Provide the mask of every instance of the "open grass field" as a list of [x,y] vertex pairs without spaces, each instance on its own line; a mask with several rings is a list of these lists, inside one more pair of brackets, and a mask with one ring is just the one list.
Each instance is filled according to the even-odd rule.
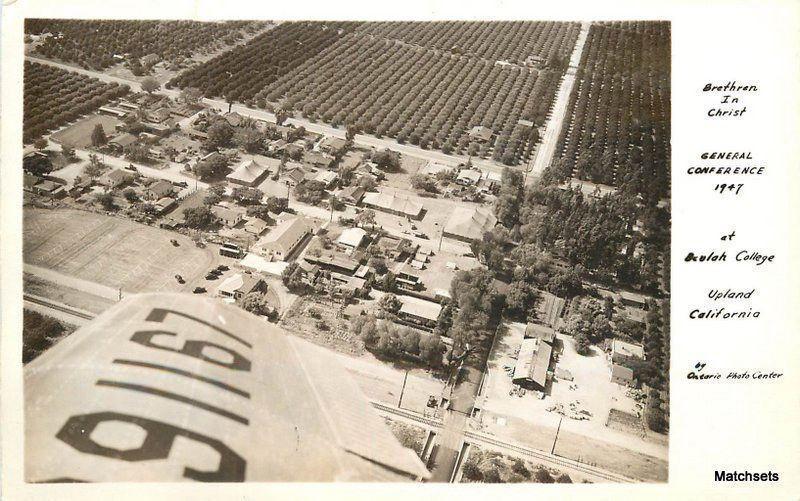
[[[26,208],[24,212],[24,243],[23,258],[26,263],[54,270],[62,274],[120,289],[126,292],[181,291],[188,290],[211,267],[216,264],[216,258],[211,249],[198,249],[188,237],[114,217],[76,210],[53,210]],[[187,282],[182,285],[173,277],[180,274]],[[169,241],[174,238],[180,243],[176,248]]]
[[62,144],[68,144],[81,149],[85,149],[91,145],[91,135],[94,128],[98,123],[102,125],[107,137],[112,137],[115,133],[115,127],[123,122],[113,116],[101,114],[95,114],[79,120],[73,124],[53,134],[51,139]]

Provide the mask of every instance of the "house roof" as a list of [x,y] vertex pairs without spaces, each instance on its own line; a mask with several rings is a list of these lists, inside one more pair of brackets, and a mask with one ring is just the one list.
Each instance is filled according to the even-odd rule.
[[319,167],[320,166],[326,166],[330,164],[332,158],[324,154],[316,152],[310,151],[305,153],[303,157],[303,161],[304,163]]
[[123,133],[109,140],[109,143],[115,144],[124,147],[129,145],[137,141],[137,136],[129,133]]
[[446,172],[453,169],[453,167],[433,161],[429,161],[420,171],[422,174],[434,175],[440,172]]
[[634,377],[634,373],[630,368],[617,364],[613,364],[612,367],[612,373],[611,371],[612,378],[617,378],[622,379],[628,381],[633,381]]
[[526,378],[531,380],[543,388],[546,384],[547,372],[549,368],[552,351],[552,346],[538,338],[525,338],[522,342],[515,367],[514,374],[514,379]]
[[[240,163],[235,170],[226,176],[226,179],[230,181],[237,181],[248,184],[255,182],[270,170],[271,165],[263,165],[254,159],[249,159]],[[279,163],[278,160],[273,159],[276,167]]]
[[352,199],[356,203],[360,202],[364,195],[365,191],[363,187],[359,186],[350,186],[343,189],[339,194],[340,198]]
[[484,126],[474,126],[469,132],[469,136],[476,138],[486,141],[490,140],[493,134],[492,129]]
[[538,338],[545,342],[552,344],[554,342],[556,334],[554,329],[543,325],[532,323],[527,323],[525,331],[525,337],[531,337]]
[[228,124],[234,127],[236,127],[241,124],[244,117],[236,112],[225,113],[224,117]]
[[257,235],[261,235],[268,226],[267,222],[257,217],[253,217],[247,221],[247,222],[244,226],[244,230],[248,232]]
[[241,218],[242,216],[241,212],[219,205],[215,205],[211,207],[212,213],[217,217],[225,221],[235,221]]
[[401,301],[402,305],[399,311],[401,313],[407,314],[422,318],[427,320],[436,321],[441,313],[442,308],[441,304],[409,296],[398,296],[398,299]]
[[337,173],[330,171],[320,171],[316,176],[315,180],[321,182],[325,184],[329,184],[335,181],[338,177]]
[[365,205],[372,206],[379,209],[401,213],[407,216],[414,217],[418,217],[424,209],[421,203],[397,196],[396,194],[385,193],[367,193],[364,197],[363,202]]
[[366,236],[366,231],[360,228],[355,227],[353,228],[349,228],[344,230],[338,238],[336,242],[340,244],[355,248],[359,247],[361,243]]
[[339,150],[343,148],[346,144],[346,140],[338,137],[327,136],[321,141],[320,146],[322,148],[326,148],[334,150]]
[[458,173],[457,179],[462,179],[467,180],[474,184],[478,182],[481,178],[482,174],[480,170],[472,169],[461,169]]
[[612,342],[612,353],[631,358],[635,358],[644,359],[644,351],[642,346],[615,339]]
[[311,229],[302,216],[282,222],[260,240],[257,244],[260,248],[281,252],[284,256],[292,250],[301,236],[310,232]]
[[497,220],[491,210],[481,207],[457,207],[452,213],[445,227],[444,232],[452,235],[471,240],[481,240],[485,232],[489,231],[496,225]]
[[108,179],[115,182],[123,182],[129,180],[133,178],[133,174],[127,172],[120,169],[117,169],[107,174]]
[[159,208],[163,209],[168,207],[175,202],[175,199],[170,197],[161,197],[154,205]]
[[160,197],[173,192],[173,185],[168,181],[164,180],[160,180],[148,186],[147,190],[157,196]]

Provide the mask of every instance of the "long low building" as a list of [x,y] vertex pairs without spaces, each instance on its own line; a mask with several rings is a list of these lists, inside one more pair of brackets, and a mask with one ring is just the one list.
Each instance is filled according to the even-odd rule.
[[363,205],[378,210],[396,215],[418,220],[423,217],[424,208],[421,203],[389,193],[367,193],[363,198]]
[[493,229],[497,223],[497,219],[490,208],[478,207],[457,207],[452,213],[445,226],[443,233],[445,237],[451,238],[466,242],[481,241],[485,233]]
[[312,228],[306,223],[302,217],[297,217],[283,222],[276,227],[259,240],[255,246],[258,253],[275,260],[284,261],[292,254],[306,237],[312,233]]
[[546,388],[548,372],[552,355],[552,346],[538,338],[525,338],[522,342],[514,370],[514,374],[512,379],[513,383],[529,389],[542,391]]

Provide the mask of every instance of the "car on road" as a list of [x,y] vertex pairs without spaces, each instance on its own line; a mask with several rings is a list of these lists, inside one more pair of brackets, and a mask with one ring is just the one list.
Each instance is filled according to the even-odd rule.
[[175,275],[175,278],[177,282],[181,284],[185,283],[185,281],[181,275]]
[[171,239],[170,241],[173,246],[178,247],[179,245],[178,241],[175,239]]
[[196,287],[193,289],[193,293],[198,294],[207,292],[205,291],[207,290],[203,287]]
[[217,267],[216,269],[222,272],[227,271],[230,269],[227,265],[222,264],[218,266]]
[[210,273],[205,276],[206,281],[207,280],[215,280],[219,278],[219,275]]

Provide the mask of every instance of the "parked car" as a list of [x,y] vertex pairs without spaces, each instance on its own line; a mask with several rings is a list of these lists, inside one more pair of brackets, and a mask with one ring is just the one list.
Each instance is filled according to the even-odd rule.
[[216,269],[223,272],[229,270],[229,267],[226,265],[222,264],[218,266],[217,267]]
[[173,246],[178,247],[179,245],[178,241],[175,239],[171,239],[170,241]]
[[175,279],[181,284],[185,283],[185,281],[181,275],[175,275]]
[[210,273],[205,276],[206,281],[207,280],[215,280],[220,277],[219,276],[215,274]]
[[205,291],[207,290],[203,287],[195,287],[193,291],[193,293],[198,294],[207,292]]

